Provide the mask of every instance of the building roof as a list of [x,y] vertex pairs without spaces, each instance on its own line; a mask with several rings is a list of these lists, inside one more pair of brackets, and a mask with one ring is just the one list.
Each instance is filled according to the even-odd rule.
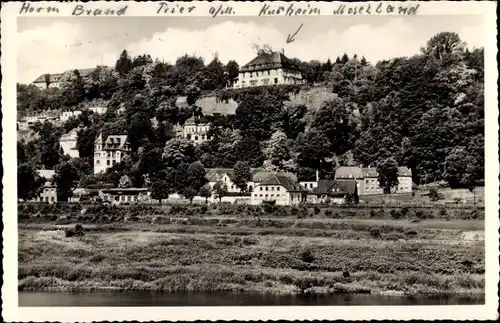
[[398,175],[401,176],[412,176],[412,170],[407,167],[401,166],[403,167],[398,167]]
[[363,177],[366,178],[375,178],[379,175],[376,168],[374,167],[370,167],[368,168],[363,168],[361,169]]
[[266,70],[280,68],[285,68],[290,69],[299,70],[299,67],[292,61],[285,56],[284,53],[276,52],[267,53],[263,51],[259,51],[258,55],[248,63],[244,65],[240,68],[240,72],[257,71],[262,70]]
[[356,190],[356,181],[352,179],[350,180],[324,180],[318,180],[318,186],[313,190],[313,194],[321,195],[336,196],[343,196],[348,193],[351,194],[355,194]]
[[[256,183],[260,183],[265,181],[265,180],[271,176],[278,174],[279,173],[262,170],[258,170],[252,174],[252,181]],[[279,175],[285,176],[292,180],[292,181],[297,182],[297,178],[295,174],[287,172],[280,172]]]
[[79,128],[75,128],[77,129],[74,129],[69,132],[62,135],[61,136],[60,141],[70,141],[77,140],[77,136],[78,134]]
[[209,182],[215,182],[220,181],[222,177],[226,174],[228,175],[231,180],[234,178],[234,173],[233,169],[229,168],[214,168],[210,169],[206,169],[206,177]]
[[41,170],[37,170],[37,172],[39,176],[44,178],[48,180],[51,180],[54,175],[55,175],[55,171],[53,170],[39,169]]
[[128,139],[127,135],[109,135],[106,140],[104,145],[104,149],[123,149],[124,145],[128,143]]
[[335,177],[336,179],[341,178],[349,179],[350,178],[361,178],[364,176],[360,167],[343,166],[338,168],[335,172]]
[[[231,168],[210,168],[206,169],[207,176],[206,177],[209,182],[215,182],[220,181],[222,177],[226,174],[228,175],[231,180],[233,180],[234,176],[234,170]],[[251,171],[252,182],[261,182],[254,179],[259,178],[262,176],[258,175],[259,174],[263,172],[263,169],[259,168],[252,168]],[[275,173],[270,173],[264,178],[266,178]]]
[[267,185],[283,186],[287,191],[292,192],[306,192],[307,190],[299,184],[288,177],[283,175],[275,174],[274,174],[268,178],[263,182],[258,185],[259,186],[269,186]]
[[[46,75],[48,75],[49,79],[49,83],[59,82],[58,81],[65,73],[70,72],[75,70],[69,70],[62,73],[50,74],[43,74],[33,81],[33,83],[45,83],[46,81]],[[80,69],[76,69],[79,71],[81,77],[85,77],[89,75],[98,68],[96,67],[92,68]],[[107,66],[103,66],[101,67],[105,67]]]
[[105,188],[107,189],[102,189],[102,191],[103,193],[120,195],[135,194],[137,194],[143,192],[147,192],[148,190],[148,188]]

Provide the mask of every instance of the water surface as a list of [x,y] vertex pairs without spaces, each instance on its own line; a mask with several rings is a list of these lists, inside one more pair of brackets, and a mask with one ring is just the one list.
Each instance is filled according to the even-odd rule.
[[481,305],[485,303],[485,294],[471,295],[429,295],[407,296],[392,296],[353,294],[316,295],[282,295],[250,293],[208,293],[202,292],[186,293],[153,292],[135,291],[125,292],[19,292],[19,306],[45,307],[50,306],[125,306],[129,307],[138,306],[305,306],[337,306],[356,305],[360,306],[379,305],[405,306],[412,305]]

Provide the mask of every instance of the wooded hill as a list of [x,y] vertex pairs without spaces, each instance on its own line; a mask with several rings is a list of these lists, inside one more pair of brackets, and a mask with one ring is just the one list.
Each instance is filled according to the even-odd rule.
[[[301,86],[279,86],[238,89],[226,89],[230,79],[237,75],[238,65],[234,60],[223,65],[216,56],[207,66],[201,58],[186,55],[177,59],[174,65],[160,62],[145,54],[132,58],[124,50],[114,68],[99,67],[90,76],[83,78],[77,72],[64,74],[59,87],[39,91],[34,85],[17,85],[19,115],[51,109],[77,109],[96,100],[102,100],[109,108],[103,116],[85,113],[59,127],[46,123],[34,127],[39,134],[34,141],[18,143],[18,163],[32,168],[57,168],[68,162],[77,170],[73,180],[83,183],[101,181],[116,182],[126,174],[134,186],[144,186],[146,181],[164,180],[166,175],[184,164],[200,161],[205,168],[232,167],[239,161],[252,166],[298,173],[300,180],[314,178],[315,169],[319,169],[323,177],[331,176],[338,165],[406,166],[411,167],[416,184],[444,180],[454,188],[484,183],[484,48],[469,49],[456,33],[443,32],[431,38],[418,54],[411,57],[400,57],[371,64],[362,57],[344,55],[331,62],[302,62],[295,58],[309,84]],[[129,134],[133,155],[98,179],[91,174],[94,138],[100,131],[106,134]],[[202,121],[212,123],[211,140],[195,147],[188,141],[174,137],[172,126],[181,125],[193,114]],[[312,87],[314,83],[331,90],[333,97],[318,109],[312,109],[306,104],[290,104],[291,96]],[[238,105],[234,114],[204,116],[195,101],[206,96],[215,96],[220,103],[233,99]],[[78,144],[81,159],[75,161],[61,155],[58,142],[60,135],[80,125]],[[179,108],[174,104],[178,96],[186,96],[188,107]]]

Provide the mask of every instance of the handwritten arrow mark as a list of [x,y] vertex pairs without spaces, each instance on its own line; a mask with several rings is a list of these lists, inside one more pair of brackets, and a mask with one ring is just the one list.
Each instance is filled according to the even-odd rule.
[[289,43],[291,43],[296,40],[293,38],[295,37],[302,27],[303,25],[303,23],[301,23],[301,24],[297,30],[294,34],[290,36],[290,35],[289,33],[286,41],[287,45]]

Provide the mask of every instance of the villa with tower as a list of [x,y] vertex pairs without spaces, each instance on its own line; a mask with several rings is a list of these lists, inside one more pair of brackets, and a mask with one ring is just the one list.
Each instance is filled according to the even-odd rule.
[[121,162],[122,158],[126,155],[131,152],[130,146],[127,135],[109,135],[104,142],[102,134],[101,132],[95,141],[94,150],[94,174],[97,174],[106,171],[106,169],[110,168],[116,164]]

